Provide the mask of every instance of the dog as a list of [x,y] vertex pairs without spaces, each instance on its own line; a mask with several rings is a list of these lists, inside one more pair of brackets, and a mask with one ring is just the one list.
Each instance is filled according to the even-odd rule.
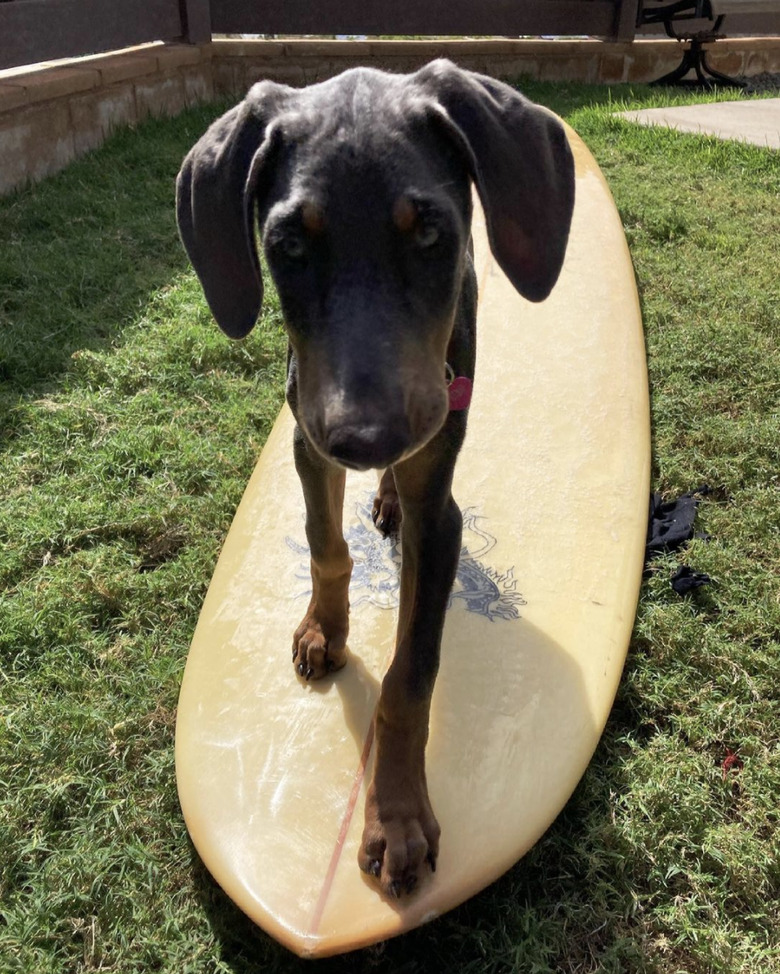
[[[375,720],[375,768],[367,795],[359,865],[390,898],[411,893],[426,870],[435,870],[441,833],[427,791],[425,759],[430,703],[438,667],[443,620],[460,553],[462,518],[451,492],[455,462],[466,431],[469,384],[474,381],[477,290],[471,250],[472,184],[484,208],[491,252],[518,292],[531,301],[543,301],[555,284],[564,259],[574,200],[574,166],[564,129],[556,117],[500,82],[440,59],[407,76],[360,67],[301,90],[266,81],[255,84],[241,103],[214,122],[185,158],[177,180],[177,215],[181,238],[217,323],[232,338],[241,339],[254,327],[264,290],[255,237],[256,228],[282,305],[289,342],[286,396],[296,420],[293,450],[305,500],[307,537],[311,552],[312,598],[293,636],[293,669],[302,682],[320,679],[346,665],[351,558],[341,531],[345,470],[383,470],[372,516],[382,533],[401,530],[401,591],[395,656],[382,684]],[[462,391],[453,405],[453,378]]]

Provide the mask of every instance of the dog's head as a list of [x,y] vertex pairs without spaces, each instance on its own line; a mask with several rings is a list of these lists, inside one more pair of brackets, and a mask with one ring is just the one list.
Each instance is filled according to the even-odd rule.
[[476,185],[486,216],[490,243],[497,260],[520,293],[534,302],[546,298],[558,277],[566,246],[574,196],[573,164],[565,134],[557,119],[498,81],[438,61],[407,77],[357,68],[324,83],[299,90],[264,81],[254,86],[243,102],[214,123],[186,157],[177,181],[177,213],[181,235],[215,318],[229,336],[240,339],[252,329],[261,308],[263,286],[255,240],[255,220],[279,295],[298,369],[298,414],[311,440],[326,456],[352,467],[384,466],[420,448],[442,426],[447,414],[445,362],[466,266],[471,212],[471,182]]

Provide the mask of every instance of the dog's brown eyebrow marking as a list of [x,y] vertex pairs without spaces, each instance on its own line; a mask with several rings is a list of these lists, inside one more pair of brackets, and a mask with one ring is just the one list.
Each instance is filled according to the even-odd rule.
[[323,211],[316,203],[308,200],[302,204],[301,213],[301,217],[303,226],[306,231],[314,235],[319,235],[325,230],[325,219]]
[[406,233],[410,232],[416,224],[418,216],[417,209],[412,200],[407,196],[401,194],[396,200],[393,206],[392,215],[393,222],[396,228],[400,231]]

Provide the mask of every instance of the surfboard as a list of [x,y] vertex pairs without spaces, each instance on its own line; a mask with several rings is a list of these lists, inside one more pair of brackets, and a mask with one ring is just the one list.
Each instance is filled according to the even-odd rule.
[[443,633],[441,666],[433,697],[427,763],[430,798],[443,831],[437,871],[399,902],[385,899],[357,867],[365,794],[372,770],[372,722],[383,674],[392,658],[399,591],[400,543],[381,537],[370,520],[377,473],[348,474],[344,529],[355,563],[351,591],[350,663],[330,679],[302,686],[291,666],[292,633],[306,609],[310,584],[303,501],[292,460],[292,418],[285,406],[273,428],[232,523],[201,612],[184,672],[176,726],[176,772],[181,806],[193,842],[208,870],[237,905],[267,932],[300,956],[317,957],[348,951],[406,932],[458,905],[503,874],[536,842],[560,812],[586,769],[607,720],[624,663],[637,604],[646,532],[650,453],[648,390],[642,326],[633,270],[620,220],[604,178],[584,142],[568,129],[576,161],[576,203],[565,267],[551,296],[541,305],[528,304],[512,288],[489,253],[481,210],[475,214],[474,238],[480,288],[477,369],[467,439],[458,463],[453,490],[464,520],[462,554]]

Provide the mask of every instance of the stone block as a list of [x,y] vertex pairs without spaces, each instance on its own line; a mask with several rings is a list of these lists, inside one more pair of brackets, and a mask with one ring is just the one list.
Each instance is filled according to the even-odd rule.
[[301,87],[307,84],[305,69],[301,63],[286,63],[282,61],[272,60],[268,61],[252,61],[248,71],[248,84],[251,85],[262,80],[269,80],[294,87]]
[[488,59],[484,66],[477,70],[510,83],[526,78],[538,79],[541,70],[539,61],[532,57],[524,55],[498,57]]
[[134,87],[129,81],[75,97],[70,100],[70,108],[75,149],[78,155],[100,146],[112,131],[118,127],[132,125],[138,120]]
[[[342,60],[335,63],[328,59],[311,57],[313,58],[302,60],[302,64],[304,75],[306,85],[316,84],[327,80],[334,77],[353,65]],[[376,68],[383,69],[383,65],[373,64]]]
[[773,52],[765,47],[760,47],[754,50],[749,50],[745,52],[744,71],[745,75],[754,75],[766,72],[778,71],[780,68],[780,51]]
[[64,98],[69,95],[95,88],[100,84],[101,78],[99,72],[93,68],[45,68],[20,77],[20,82],[24,85],[30,103]]
[[30,182],[35,182],[62,169],[76,157],[76,153],[70,116],[67,103],[57,102],[50,104],[33,106],[0,116],[0,143],[3,147],[3,164],[0,168],[0,195],[21,187]]
[[289,42],[272,40],[241,40],[229,38],[212,41],[210,46],[214,58],[280,58],[284,56]]
[[213,77],[210,63],[202,63],[196,66],[184,69],[181,73],[184,85],[185,101],[187,106],[193,106],[213,99],[214,95]]
[[719,52],[717,43],[713,47],[708,50],[707,60],[711,67],[729,76],[735,76],[741,74],[743,70],[743,54],[732,49],[725,49]]
[[336,58],[344,58],[350,60],[369,57],[372,52],[373,43],[365,41],[315,40],[286,41],[284,45],[284,56],[289,57],[299,57],[329,59]]
[[426,56],[402,55],[397,56],[386,56],[379,59],[371,59],[370,64],[380,69],[398,73],[410,73],[418,70],[430,61],[430,58]]
[[517,49],[520,42],[508,39],[494,39],[474,40],[466,39],[464,40],[452,40],[441,42],[432,50],[431,57],[447,57],[457,62],[457,58],[467,55],[483,57],[493,57],[503,55],[516,55],[522,53]]
[[554,57],[546,58],[541,61],[541,68],[540,79],[544,81],[567,81],[596,82],[599,68],[599,58],[597,54],[564,57]]
[[246,67],[245,63],[236,59],[225,59],[215,56],[212,62],[212,78],[215,96],[228,96],[233,97],[244,94],[248,86],[246,82]]
[[0,115],[4,112],[11,111],[29,103],[27,92],[23,85],[19,84],[0,84]]
[[627,79],[627,65],[625,56],[617,53],[609,53],[601,55],[599,59],[598,78],[598,82],[608,84],[624,83]]
[[626,80],[635,83],[648,83],[673,70],[680,62],[683,52],[681,45],[674,42],[657,44],[635,45],[635,49],[627,58],[627,69]]
[[780,37],[776,36],[746,37],[726,39],[726,45],[733,45],[744,51],[766,52],[771,58],[770,64],[775,71],[780,69]]
[[601,53],[603,46],[601,41],[577,40],[541,40],[533,43],[537,46],[539,56],[545,59],[575,59],[588,58]]
[[201,49],[198,45],[175,44],[168,44],[158,48],[154,51],[160,70],[164,72],[171,72],[177,68],[198,64],[202,59]]
[[143,77],[158,72],[157,58],[151,53],[145,52],[114,55],[94,61],[93,65],[100,73],[102,84],[111,85]]
[[135,87],[136,93],[136,101],[139,120],[149,115],[159,117],[164,116],[173,117],[186,107],[185,90],[183,79],[180,75],[168,75],[137,82]]
[[380,40],[368,42],[369,54],[383,61],[400,57],[411,57],[427,61],[439,56],[440,48],[439,43],[425,40]]

